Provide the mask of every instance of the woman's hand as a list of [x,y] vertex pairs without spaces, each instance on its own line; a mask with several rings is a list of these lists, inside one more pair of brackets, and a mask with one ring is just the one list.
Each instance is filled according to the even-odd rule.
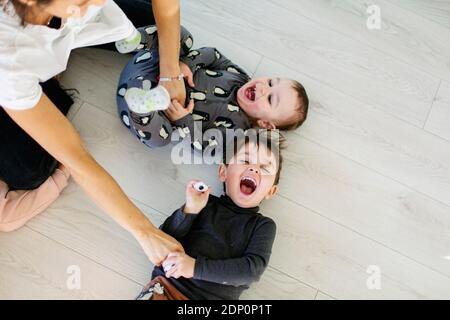
[[[174,122],[180,119],[193,112],[194,104],[194,100],[190,98],[190,102],[185,109],[179,102],[180,100],[183,104],[185,100],[181,100],[174,98],[171,95],[172,102],[169,107],[165,112],[166,115],[171,122]],[[180,70],[183,74],[187,81],[189,86],[194,87],[195,85],[193,81],[193,74],[189,67],[184,63],[180,61],[179,63],[180,67]],[[163,82],[161,83],[165,88],[168,83],[179,82],[184,82],[176,80],[169,82]]]
[[170,267],[170,269],[166,273],[166,277],[168,278],[172,277],[177,279],[180,277],[189,278],[193,278],[194,274],[195,264],[196,260],[184,253],[177,252],[173,253],[170,253],[167,258],[163,263],[163,266],[167,268]]
[[180,61],[180,70],[182,74],[183,74],[187,81],[189,86],[192,88],[196,87],[195,86],[193,79],[193,75],[192,71],[189,67],[189,66],[184,63],[185,62]]
[[151,262],[157,266],[160,266],[163,261],[168,257],[169,253],[174,252],[184,252],[184,250],[180,243],[172,237],[160,230],[153,227],[150,227],[147,232],[141,232],[135,236],[136,238]]
[[186,203],[183,212],[186,214],[198,214],[207,204],[211,188],[208,188],[208,190],[203,192],[198,191],[193,187],[199,180],[193,180],[188,183],[186,190]]
[[[186,90],[184,81],[180,80],[172,80],[174,81],[160,82],[160,83],[169,93],[170,96],[172,100],[183,101],[183,103],[186,99]],[[162,76],[165,76],[165,74],[161,73]]]
[[168,118],[171,122],[174,122],[180,119],[193,112],[194,105],[194,101],[195,100],[191,99],[187,107],[185,108],[176,100],[172,100],[172,102],[169,106],[165,111],[165,113]]
[[[169,93],[172,100],[176,100],[182,103],[186,100],[186,90],[185,86],[184,81],[180,80],[174,80],[172,81],[160,82],[160,85],[167,89]],[[179,63],[180,73],[182,73],[187,82],[190,87],[194,87],[195,85],[193,79],[193,74],[190,68],[184,63],[180,61]],[[164,75],[163,73],[160,74]]]

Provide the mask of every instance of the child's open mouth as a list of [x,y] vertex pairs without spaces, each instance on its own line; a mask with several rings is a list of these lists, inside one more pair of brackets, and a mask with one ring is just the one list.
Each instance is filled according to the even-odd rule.
[[245,91],[245,96],[251,101],[255,101],[256,93],[255,94],[256,88],[256,86],[254,86],[247,88]]
[[257,181],[254,179],[250,177],[243,177],[240,182],[240,189],[243,194],[248,196],[255,192],[255,191],[257,187]]

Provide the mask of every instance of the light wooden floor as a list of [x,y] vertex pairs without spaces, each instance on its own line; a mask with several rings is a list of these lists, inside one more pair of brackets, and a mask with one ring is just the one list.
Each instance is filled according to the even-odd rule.
[[[262,206],[265,214],[274,218],[278,225],[278,232],[269,268],[261,280],[245,294],[244,298],[307,299],[450,299],[450,0],[340,0],[233,0],[183,0],[182,21],[196,37],[196,46],[215,46],[254,75],[288,76],[300,80],[306,87],[312,100],[310,118],[300,130],[288,134],[289,143],[279,196]],[[0,298],[125,298],[132,298],[149,279],[152,267],[135,241],[90,202],[73,182],[54,205],[19,231],[9,234],[0,234]],[[184,185],[191,178],[205,179],[219,190],[215,167],[175,166],[170,161],[170,147],[149,152],[121,126],[115,112],[115,90],[119,73],[128,57],[92,49],[82,49],[74,53],[64,79],[64,85],[80,89],[80,99],[70,115],[94,157],[113,175],[130,196],[157,225],[183,202]],[[379,4],[383,21],[381,30],[367,30],[367,4]],[[66,268],[76,264],[81,270],[81,290],[68,290]],[[367,288],[369,266],[377,266],[381,272],[381,289]]]

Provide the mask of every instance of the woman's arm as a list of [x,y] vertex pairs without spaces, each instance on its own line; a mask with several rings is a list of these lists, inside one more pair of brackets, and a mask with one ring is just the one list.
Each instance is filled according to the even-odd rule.
[[[179,0],[152,0],[152,6],[154,15],[158,29],[160,63],[160,74],[165,77],[174,77],[180,74],[179,60],[180,54],[180,7]],[[177,99],[179,103],[184,104],[186,96],[186,93],[184,81],[178,80],[161,83],[169,92],[172,99]]]
[[133,234],[142,247],[149,258],[154,264],[159,265],[172,250],[182,250],[181,246],[176,240],[157,229],[127,197],[115,181],[93,158],[85,148],[78,133],[68,120],[52,103],[44,93],[39,102],[34,108],[22,111],[18,111],[5,109],[9,116],[49,153],[60,162],[67,167],[75,180],[97,205],[111,216],[121,226]]

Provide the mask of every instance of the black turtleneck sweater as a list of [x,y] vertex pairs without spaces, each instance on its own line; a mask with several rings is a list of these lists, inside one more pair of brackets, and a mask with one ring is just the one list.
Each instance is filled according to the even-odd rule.
[[[210,195],[207,205],[199,214],[183,214],[183,207],[174,212],[162,225],[161,229],[178,240],[184,247],[186,254],[196,259],[194,277],[189,279],[183,278],[176,279],[172,278],[170,280],[181,292],[191,299],[206,299],[210,300],[225,299],[237,300],[243,291],[254,281],[258,281],[268,264],[276,231],[276,226],[273,220],[258,213],[259,207],[246,209],[239,207],[227,196],[217,197]],[[161,267],[155,267],[152,276],[154,278],[160,275],[164,276],[164,272]]]

